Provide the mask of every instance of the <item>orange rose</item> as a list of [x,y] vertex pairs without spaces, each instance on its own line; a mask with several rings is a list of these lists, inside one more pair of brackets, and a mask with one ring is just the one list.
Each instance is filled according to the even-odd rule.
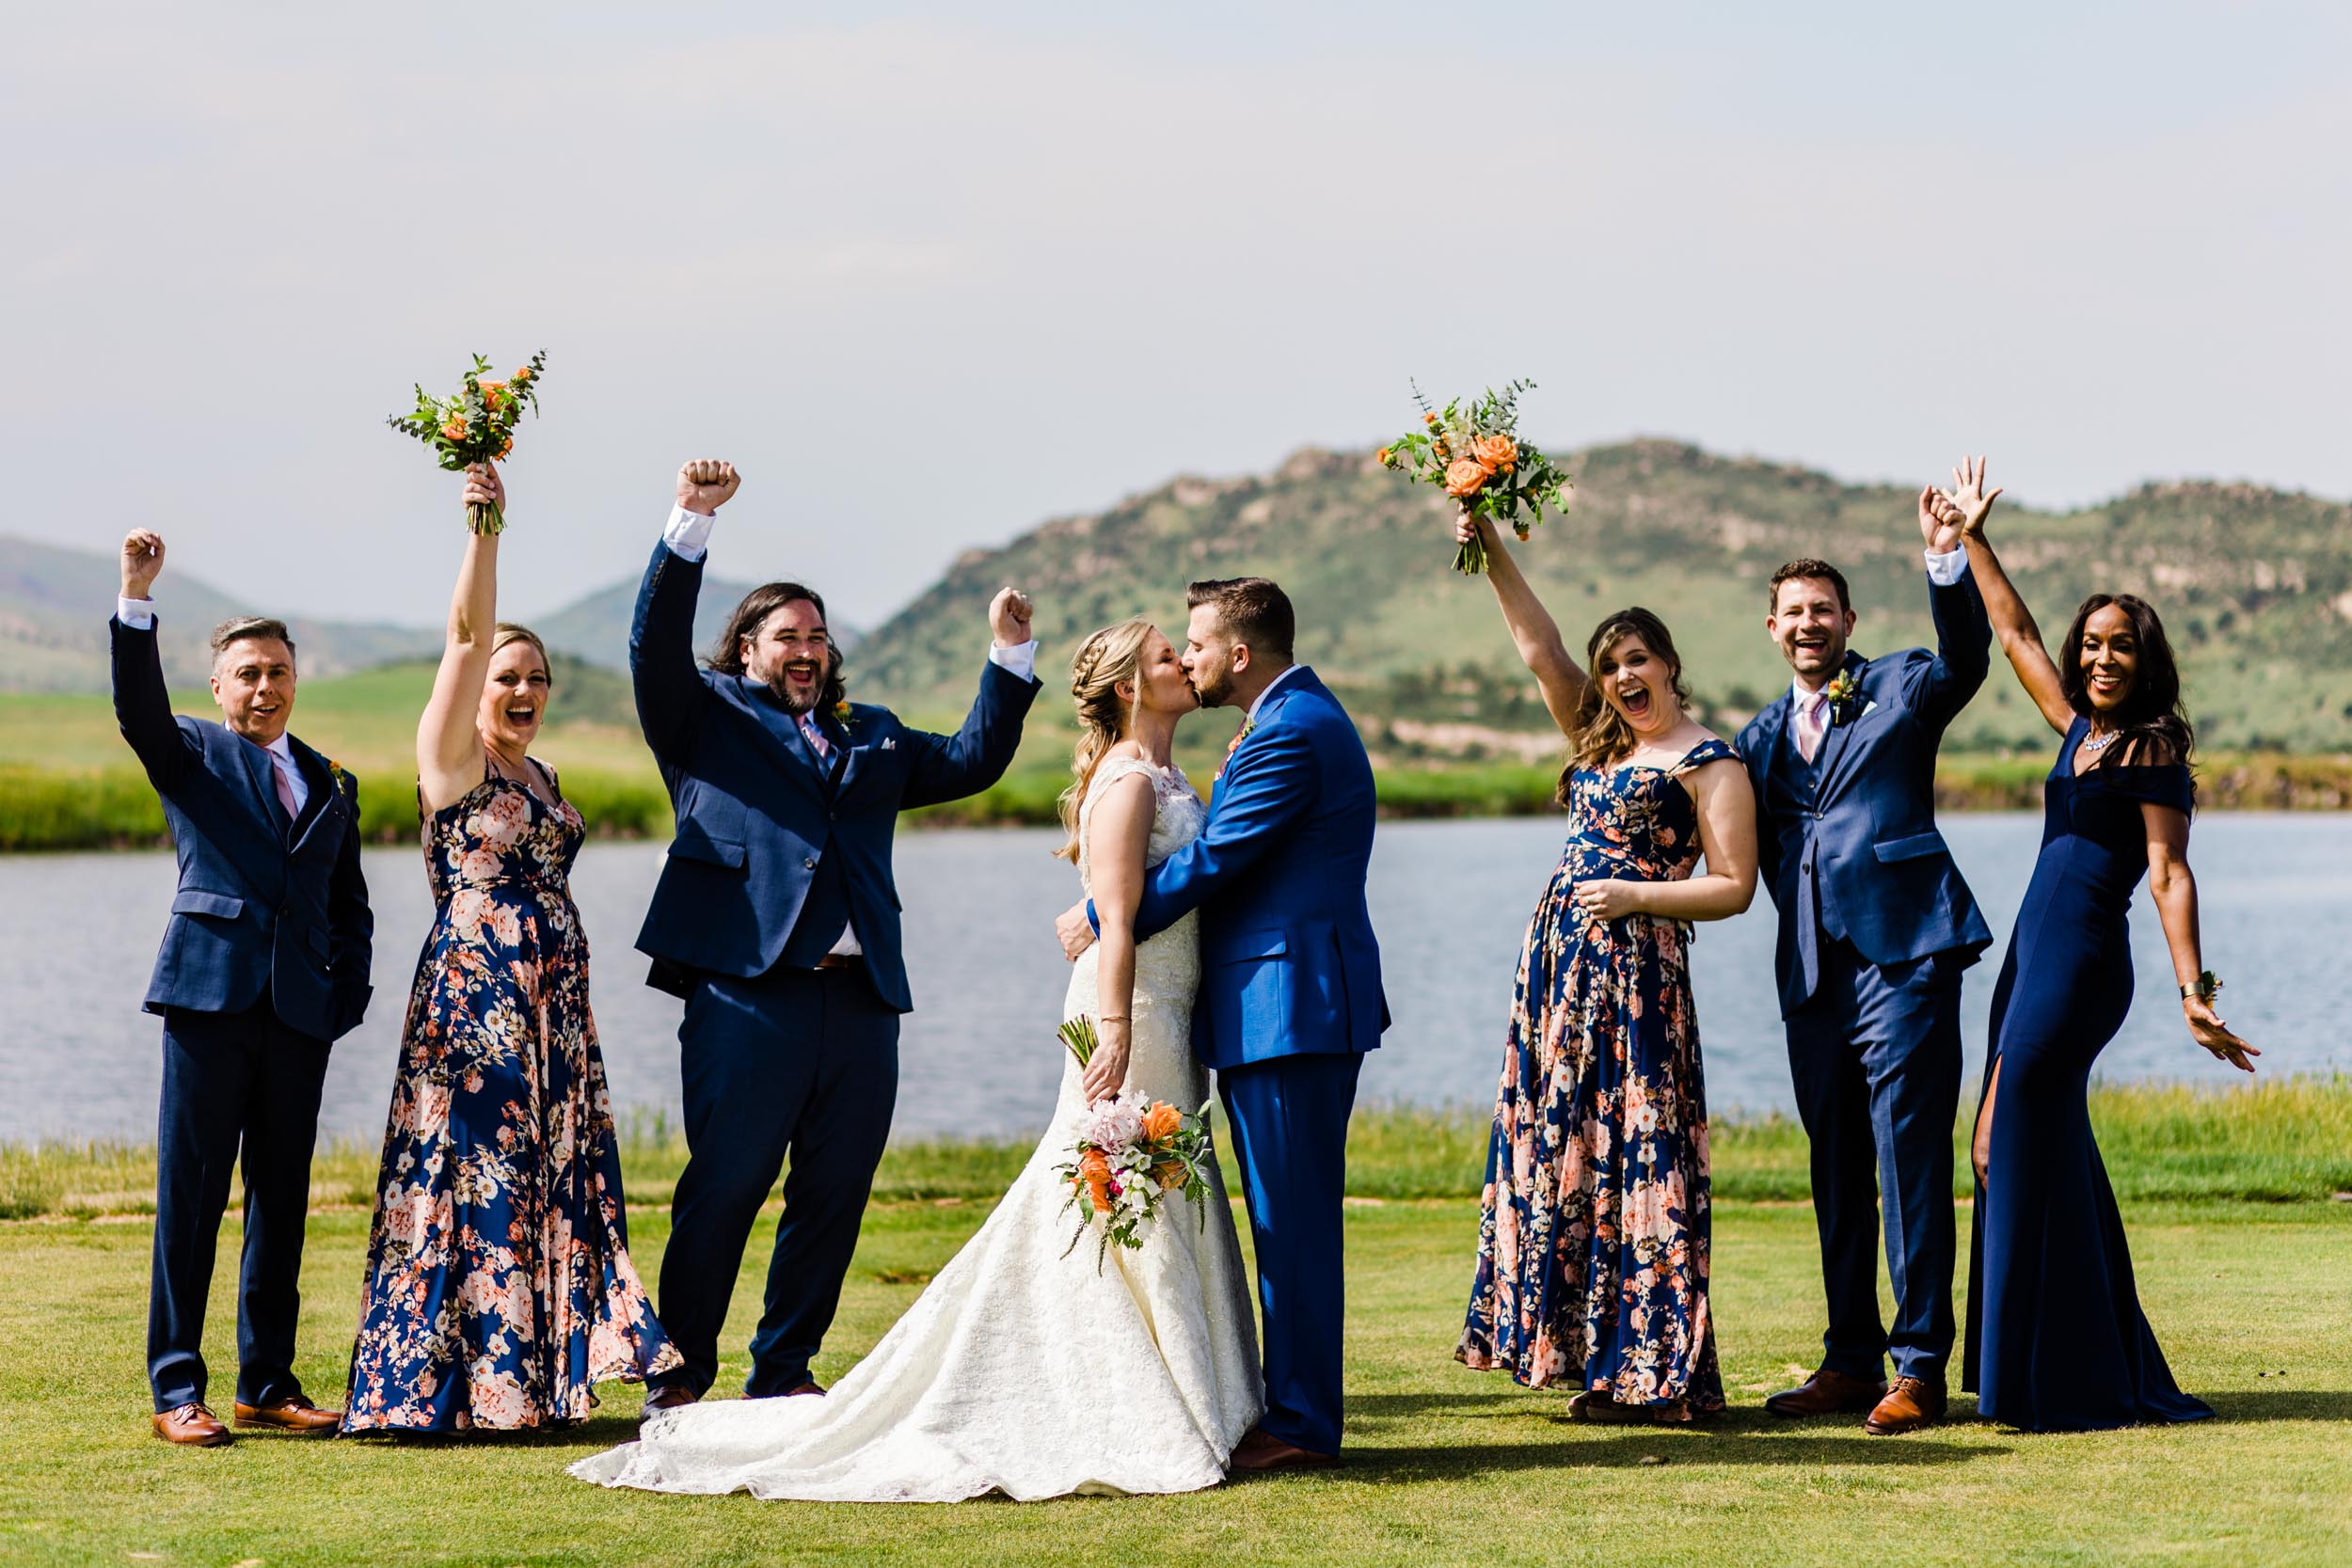
[[1434,427],[1438,421],[1438,416],[1432,412],[1424,414],[1424,423]]
[[1146,1112],[1143,1126],[1144,1135],[1147,1140],[1156,1142],[1176,1133],[1182,1128],[1183,1115],[1173,1106],[1165,1102],[1155,1102]]
[[1391,449],[1384,446],[1378,451],[1376,460],[1385,465],[1389,460]]
[[527,365],[518,369],[511,374],[510,380],[517,384],[527,383],[532,378],[534,372]]
[[1473,438],[1472,451],[1477,460],[1488,467],[1491,470],[1508,473],[1515,467],[1518,453],[1515,441],[1506,435],[1488,436]]
[[1447,494],[1457,499],[1465,499],[1474,495],[1484,487],[1493,472],[1489,467],[1474,458],[1464,457],[1454,460],[1446,469],[1444,488]]
[[505,438],[498,451],[494,454],[497,459],[504,459],[511,451],[513,438],[511,435]]
[[1107,1211],[1112,1207],[1110,1191],[1112,1175],[1107,1158],[1100,1149],[1089,1149],[1083,1154],[1079,1164],[1079,1176],[1086,1185],[1097,1209]]
[[452,420],[441,427],[440,434],[447,438],[453,440],[461,440],[467,436],[467,429],[463,420]]

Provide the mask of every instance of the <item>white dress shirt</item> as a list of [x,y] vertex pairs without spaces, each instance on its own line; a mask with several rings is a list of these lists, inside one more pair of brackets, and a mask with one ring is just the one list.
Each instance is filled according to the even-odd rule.
[[[279,776],[288,784],[297,817],[307,804],[310,789],[294,756],[287,737],[282,733],[276,740],[264,748]],[[118,596],[117,619],[128,629],[147,631],[154,626],[154,599]]]
[[[705,558],[716,515],[703,515],[675,504],[663,531],[664,545],[682,560],[696,563]],[[988,659],[1022,680],[1032,679],[1039,642],[1033,640],[1018,645],[992,644]],[[829,951],[832,956],[859,956],[863,950],[852,925],[845,925],[842,934]]]

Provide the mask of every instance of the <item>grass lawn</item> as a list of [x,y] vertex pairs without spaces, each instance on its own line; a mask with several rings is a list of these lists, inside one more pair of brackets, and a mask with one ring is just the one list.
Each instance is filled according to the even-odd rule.
[[[1964,1398],[1948,1426],[1909,1438],[1871,1439],[1851,1419],[1786,1424],[1758,1410],[1761,1396],[1808,1370],[1818,1349],[1819,1285],[1808,1208],[1738,1201],[1717,1207],[1714,1300],[1732,1412],[1711,1431],[1673,1433],[1572,1426],[1559,1395],[1531,1393],[1453,1363],[1476,1223],[1469,1200],[1358,1201],[1350,1210],[1349,1455],[1338,1471],[1254,1481],[1182,1497],[889,1508],[607,1493],[564,1475],[568,1460],[631,1435],[637,1394],[617,1388],[597,1419],[562,1435],[434,1445],[246,1436],[226,1450],[173,1450],[148,1434],[142,1347],[150,1229],[143,1218],[0,1224],[0,1319],[12,1353],[0,1363],[0,1560],[11,1563],[376,1564],[897,1562],[1731,1563],[2345,1563],[2352,1549],[2352,1204],[2139,1203],[2128,1211],[2142,1298],[2184,1385],[2215,1403],[2222,1419],[2191,1427],[2034,1437],[1976,1421]],[[834,1381],[880,1336],[987,1212],[982,1201],[897,1201],[872,1210],[819,1376]],[[299,1372],[323,1400],[342,1387],[367,1216],[344,1208],[311,1219]],[[223,1237],[208,1350],[223,1402],[233,1376],[233,1221]],[[755,1244],[738,1287],[726,1344],[739,1358],[755,1317],[765,1250]],[[653,1273],[667,1235],[667,1212],[647,1208],[632,1217],[637,1260]]]

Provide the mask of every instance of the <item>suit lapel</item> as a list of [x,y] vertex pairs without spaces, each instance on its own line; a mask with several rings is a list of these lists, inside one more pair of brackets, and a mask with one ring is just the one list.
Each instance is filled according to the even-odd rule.
[[245,767],[245,775],[253,799],[253,804],[276,842],[282,844],[287,841],[289,824],[276,792],[275,766],[266,748],[238,736],[238,754]]
[[289,736],[289,743],[308,787],[308,798],[290,835],[290,844],[297,849],[325,823],[341,817],[344,808],[342,792],[325,760],[313,750]]
[[826,799],[827,787],[823,772],[790,716],[756,683],[738,676],[732,684],[720,686],[751,718],[778,770],[796,781],[819,800]]
[[1817,759],[1816,799],[1825,803],[1842,779],[1841,765],[1846,761],[1851,733],[1867,703],[1859,690],[1859,674],[1867,662],[1850,651],[1840,674],[1855,676],[1857,689],[1851,715],[1841,720],[1833,714]]

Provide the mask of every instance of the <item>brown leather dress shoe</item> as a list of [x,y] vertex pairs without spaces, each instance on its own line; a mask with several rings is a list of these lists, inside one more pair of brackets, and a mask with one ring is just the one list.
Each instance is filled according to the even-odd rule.
[[802,1397],[806,1396],[824,1397],[826,1390],[812,1380],[787,1390],[785,1397]]
[[319,1408],[304,1395],[295,1394],[259,1407],[240,1402],[232,1402],[233,1421],[238,1428],[277,1430],[302,1435],[321,1435],[334,1433],[341,1426],[342,1412]]
[[1240,1440],[1229,1457],[1228,1471],[1254,1473],[1330,1466],[1338,1464],[1337,1456],[1302,1449],[1253,1426]]
[[688,1406],[698,1402],[699,1397],[689,1388],[678,1386],[664,1386],[652,1388],[645,1397],[641,1414],[641,1422],[664,1411]]
[[1888,1395],[1888,1385],[1821,1368],[1801,1386],[1773,1395],[1765,1402],[1765,1409],[1775,1415],[1796,1418],[1870,1412]]
[[151,1416],[151,1424],[156,1433],[166,1441],[183,1446],[225,1446],[232,1441],[231,1432],[202,1402],[191,1402]]
[[1906,1376],[1898,1378],[1887,1395],[1874,1407],[1865,1423],[1866,1432],[1874,1435],[1892,1435],[1921,1430],[1942,1420],[1947,1411],[1947,1386],[1941,1382],[1932,1383],[1917,1378]]

